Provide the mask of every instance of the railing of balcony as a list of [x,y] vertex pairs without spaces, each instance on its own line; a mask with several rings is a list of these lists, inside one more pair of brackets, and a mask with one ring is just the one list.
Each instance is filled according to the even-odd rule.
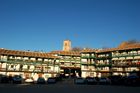
[[111,67],[113,65],[109,64],[96,64],[97,67]]
[[129,57],[140,56],[140,54],[136,53],[127,53],[125,54],[121,53],[119,54],[112,54],[112,57]]
[[94,56],[82,56],[81,58],[85,59],[92,58],[97,58]]

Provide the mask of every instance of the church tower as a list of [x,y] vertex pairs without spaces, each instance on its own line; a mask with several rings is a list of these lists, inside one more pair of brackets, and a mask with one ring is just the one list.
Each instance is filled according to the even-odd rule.
[[71,49],[71,41],[69,40],[64,40],[63,45],[63,51],[70,51]]

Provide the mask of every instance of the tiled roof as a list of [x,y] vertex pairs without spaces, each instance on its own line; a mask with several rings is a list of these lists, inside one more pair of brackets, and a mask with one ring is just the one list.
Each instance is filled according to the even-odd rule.
[[135,43],[137,44],[130,44],[126,46],[122,47],[113,48],[103,49],[84,49],[81,51],[53,51],[49,53],[41,52],[26,51],[12,50],[11,50],[0,48],[0,54],[10,55],[21,56],[33,57],[48,58],[57,58],[59,57],[53,55],[56,54],[68,56],[80,56],[80,53],[88,53],[92,52],[99,53],[109,52],[123,50],[139,49],[140,49],[140,43]]
[[97,50],[96,53],[100,53],[107,52],[111,52],[116,50],[116,48],[109,48],[105,49]]
[[130,44],[126,46],[122,47],[112,48],[103,49],[99,49],[93,50],[95,49],[88,49],[80,51],[83,53],[86,52],[90,53],[89,52],[101,53],[108,52],[109,52],[123,50],[127,50],[136,49],[140,49],[140,43],[135,43],[137,44]]
[[33,57],[46,58],[57,58],[59,57],[53,56],[53,55],[49,53],[39,52],[26,51],[12,50],[4,49],[0,49],[0,53],[1,55],[5,54],[3,55],[8,55],[21,56]]
[[134,44],[129,44],[126,46],[122,47],[118,47],[118,49],[122,50],[125,49],[123,50],[131,49],[135,49],[140,48],[140,43],[136,43]]
[[96,52],[96,49],[84,49],[80,52],[85,53],[86,53],[89,52],[87,53],[92,52]]

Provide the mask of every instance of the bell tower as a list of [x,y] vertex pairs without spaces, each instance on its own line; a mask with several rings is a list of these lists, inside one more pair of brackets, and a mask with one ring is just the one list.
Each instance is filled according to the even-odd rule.
[[63,51],[70,51],[71,49],[71,41],[69,40],[64,40],[63,45]]

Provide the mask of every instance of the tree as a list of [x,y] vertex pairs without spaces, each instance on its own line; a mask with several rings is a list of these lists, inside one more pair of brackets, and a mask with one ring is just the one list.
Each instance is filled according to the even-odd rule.
[[105,46],[103,46],[102,49],[109,49],[109,47]]
[[129,40],[125,42],[122,42],[119,46],[119,48],[127,47],[127,46],[135,44],[140,43],[138,40],[132,39],[133,40]]
[[73,50],[71,51],[80,51],[84,49],[80,47],[75,47],[71,49]]
[[127,43],[130,44],[140,43],[138,40],[132,39],[133,40],[128,40]]

